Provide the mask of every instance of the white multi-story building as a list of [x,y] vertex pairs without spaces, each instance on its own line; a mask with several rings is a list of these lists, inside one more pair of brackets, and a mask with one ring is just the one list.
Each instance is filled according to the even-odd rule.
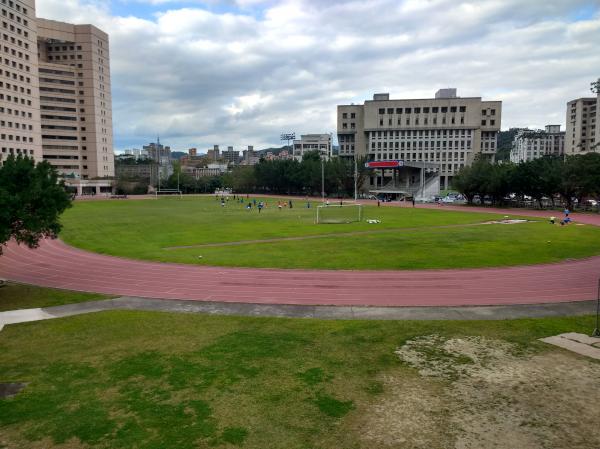
[[598,115],[598,111],[600,111],[600,92],[596,97],[580,98],[567,103],[566,123],[565,152],[568,155],[584,154],[593,151],[600,151],[600,121]]
[[332,140],[330,134],[308,134],[304,135],[301,135],[301,140],[293,140],[293,155],[296,160],[301,161],[305,152],[318,151],[321,156],[328,160],[331,156],[332,150]]
[[563,156],[565,152],[565,132],[560,130],[560,125],[547,125],[544,130],[522,130],[518,132],[514,139],[510,155],[510,162],[517,163],[529,161],[545,156]]
[[[439,176],[442,188],[449,188],[454,175],[462,168],[472,163],[476,156],[494,160],[497,147],[497,136],[501,126],[502,101],[484,101],[479,97],[460,98],[456,96],[456,89],[440,89],[433,99],[390,99],[389,94],[375,94],[373,98],[362,105],[339,105],[337,113],[337,130],[340,149],[339,157],[365,156],[371,161],[399,160],[405,163],[426,164],[429,172],[435,172]],[[371,177],[371,187],[382,185],[391,173],[383,172]]]

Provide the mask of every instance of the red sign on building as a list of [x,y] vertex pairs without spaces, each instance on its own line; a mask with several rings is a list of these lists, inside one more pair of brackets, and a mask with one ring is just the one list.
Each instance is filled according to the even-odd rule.
[[365,165],[366,168],[396,168],[404,166],[404,161],[400,160],[390,160],[388,161],[377,161],[367,162]]

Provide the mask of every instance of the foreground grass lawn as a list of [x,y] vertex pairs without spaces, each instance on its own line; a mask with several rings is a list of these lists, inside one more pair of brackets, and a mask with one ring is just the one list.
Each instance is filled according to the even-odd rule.
[[84,293],[64,290],[44,288],[25,284],[10,283],[0,289],[0,311],[57,306],[59,305],[89,301],[105,299],[111,297],[105,295],[93,293]]
[[[206,265],[295,268],[362,269],[412,269],[498,266],[554,262],[569,258],[580,258],[600,253],[600,229],[592,226],[551,226],[541,221],[515,225],[479,224],[502,217],[494,214],[388,207],[364,207],[364,217],[382,220],[380,224],[372,225],[365,222],[346,224],[314,225],[315,204],[308,210],[304,202],[296,201],[293,209],[277,210],[276,200],[268,199],[269,206],[260,215],[256,210],[248,211],[232,200],[224,208],[212,197],[188,197],[183,199],[165,198],[153,200],[78,202],[63,215],[64,229],[61,236],[67,243],[96,252],[132,258]],[[281,240],[264,243],[255,240],[305,237],[301,240]]]
[[26,389],[14,397],[0,400],[0,448],[89,448],[190,449],[215,447],[259,449],[280,448],[451,448],[458,447],[597,448],[600,444],[597,408],[600,391],[599,364],[543,344],[535,339],[567,331],[589,332],[593,326],[592,317],[478,322],[382,322],[247,318],[121,311],[100,313],[50,321],[7,326],[0,334],[0,382],[27,382]]

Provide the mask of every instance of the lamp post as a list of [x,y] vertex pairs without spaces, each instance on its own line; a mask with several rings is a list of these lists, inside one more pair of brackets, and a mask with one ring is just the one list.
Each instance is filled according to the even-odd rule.
[[357,200],[357,185],[358,177],[357,166],[356,153],[354,153],[354,197],[355,203]]
[[322,202],[325,203],[325,199],[324,180],[324,159],[322,155],[321,157],[321,173],[322,189],[322,193],[321,191],[322,197]]
[[[293,141],[295,138],[295,133],[293,132],[289,133],[282,133],[280,136],[280,140],[283,141],[287,141],[287,146],[290,147],[290,141]],[[293,147],[292,150],[292,157],[293,155]]]

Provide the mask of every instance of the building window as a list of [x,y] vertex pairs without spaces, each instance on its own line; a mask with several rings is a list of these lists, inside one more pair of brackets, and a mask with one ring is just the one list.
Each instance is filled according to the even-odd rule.
[[481,121],[481,125],[484,126],[486,126],[486,120],[485,119]]
[[383,108],[379,108],[379,114],[383,114],[385,113],[385,109]]

